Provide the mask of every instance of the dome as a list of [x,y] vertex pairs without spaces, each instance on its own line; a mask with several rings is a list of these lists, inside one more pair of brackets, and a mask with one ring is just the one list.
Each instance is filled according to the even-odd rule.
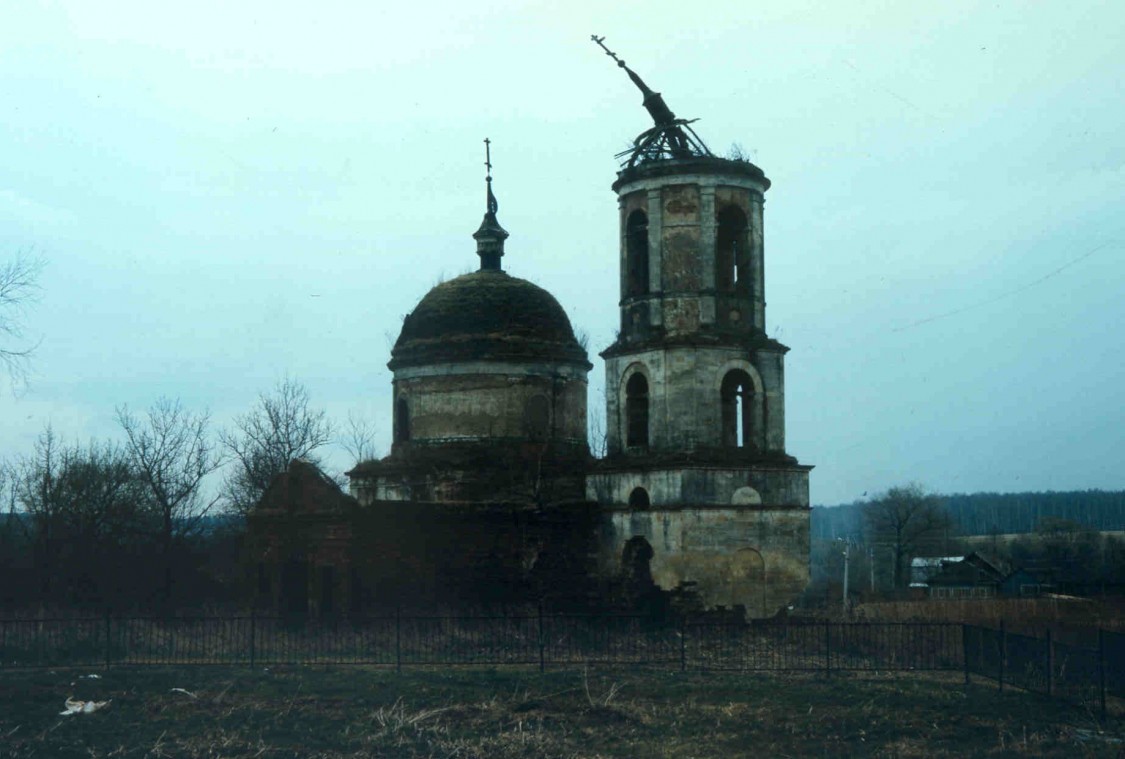
[[400,335],[392,351],[391,369],[454,360],[538,360],[561,361],[590,367],[585,350],[578,344],[566,313],[555,298],[545,290],[525,280],[513,277],[500,270],[485,269],[458,277],[435,286],[405,318]]

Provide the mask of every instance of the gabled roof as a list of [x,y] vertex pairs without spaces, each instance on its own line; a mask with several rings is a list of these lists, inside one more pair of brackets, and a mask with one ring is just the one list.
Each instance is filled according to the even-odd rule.
[[975,552],[967,555],[960,561],[948,565],[929,579],[928,584],[932,586],[967,586],[996,585],[1004,579],[1005,573],[990,560]]
[[293,459],[285,471],[274,477],[255,509],[256,514],[281,513],[302,513],[307,514],[338,513],[356,505],[355,499],[345,493],[335,481],[311,462]]

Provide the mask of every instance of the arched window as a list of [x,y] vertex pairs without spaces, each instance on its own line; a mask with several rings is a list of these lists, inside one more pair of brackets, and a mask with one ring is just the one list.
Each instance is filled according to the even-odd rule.
[[534,441],[545,441],[549,437],[550,425],[550,408],[548,399],[542,395],[535,395],[528,399],[525,405],[524,418],[525,431],[528,438]]
[[727,373],[723,380],[721,388],[722,423],[723,445],[738,448],[752,446],[754,441],[753,428],[753,413],[754,391],[751,379],[745,371],[736,369]]
[[749,292],[750,274],[750,256],[746,215],[738,207],[728,206],[720,210],[717,217],[716,258],[716,284],[718,289],[728,291]]
[[394,442],[399,443],[404,443],[410,441],[410,414],[408,402],[405,397],[400,397],[396,403],[395,407],[394,424]]
[[648,492],[642,487],[636,487],[631,492],[629,496],[628,503],[629,507],[637,509],[650,507],[650,498]]
[[637,209],[629,215],[626,226],[626,296],[632,296],[643,295],[649,292],[649,251],[647,215],[643,212]]
[[648,384],[645,376],[637,372],[628,381],[626,385],[626,447],[647,447],[649,442],[649,429]]

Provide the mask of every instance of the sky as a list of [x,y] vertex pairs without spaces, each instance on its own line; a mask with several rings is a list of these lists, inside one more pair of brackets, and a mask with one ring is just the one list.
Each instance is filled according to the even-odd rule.
[[[618,321],[616,154],[650,123],[633,85],[588,38],[597,33],[721,154],[736,146],[772,179],[765,207],[767,332],[792,348],[786,359],[787,449],[809,465],[812,503],[841,504],[912,480],[940,492],[1125,489],[1125,65],[1125,4],[1110,2],[695,2],[688,4],[557,2],[297,3],[246,1],[237,3],[7,2],[0,30],[0,261],[29,254],[43,258],[40,301],[25,316],[26,333],[38,344],[26,385],[0,388],[0,459],[26,455],[46,423],[71,441],[119,437],[114,408],[141,410],[166,395],[224,426],[284,377],[297,379],[334,420],[355,413],[372,421],[384,452],[391,433],[389,351],[407,313],[436,282],[477,268],[473,233],[484,211],[482,139],[491,138],[499,218],[509,233],[504,268],[552,291],[595,352],[609,346]],[[589,405],[604,404],[604,363],[593,355]],[[329,467],[348,468],[346,452],[336,445],[324,451]]]

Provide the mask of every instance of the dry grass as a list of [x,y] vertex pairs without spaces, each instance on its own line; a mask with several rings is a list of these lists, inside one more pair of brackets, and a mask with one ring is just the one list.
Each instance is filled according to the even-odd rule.
[[931,600],[863,603],[856,607],[855,614],[858,619],[869,621],[913,621],[966,623],[998,628],[1001,622],[1014,631],[1041,632],[1047,627],[1057,630],[1103,629],[1112,630],[1125,630],[1125,607],[1121,603],[1079,598],[1046,598],[1012,599]]
[[[156,669],[113,669],[96,680],[78,678],[81,672],[49,671],[6,672],[0,675],[0,757],[491,757],[898,756],[902,757],[1117,756],[1125,744],[1117,723],[1101,728],[1087,710],[1068,707],[1024,693],[997,694],[994,687],[974,684],[965,690],[957,678],[942,676],[880,677],[680,674],[664,672],[584,671],[537,673],[513,670],[419,670],[401,674],[357,668],[288,668],[274,671],[200,667]],[[62,718],[57,714],[65,697],[114,699],[111,707],[91,715]]]

